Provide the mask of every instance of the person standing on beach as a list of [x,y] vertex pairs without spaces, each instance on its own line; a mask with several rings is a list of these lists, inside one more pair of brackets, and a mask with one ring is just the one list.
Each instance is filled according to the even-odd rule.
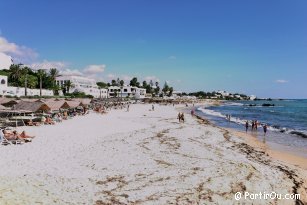
[[227,114],[226,117],[227,121],[230,122],[231,116],[232,115]]
[[184,113],[181,113],[181,119],[184,124],[184,119],[185,121],[184,117]]
[[181,113],[179,111],[177,118],[179,120],[179,124],[181,121]]
[[128,103],[127,108],[127,112],[129,112],[130,105]]
[[248,131],[249,124],[247,120],[245,124],[246,132]]
[[263,126],[264,136],[266,136],[267,130],[267,125],[265,123]]
[[152,111],[154,111],[154,105],[152,105]]

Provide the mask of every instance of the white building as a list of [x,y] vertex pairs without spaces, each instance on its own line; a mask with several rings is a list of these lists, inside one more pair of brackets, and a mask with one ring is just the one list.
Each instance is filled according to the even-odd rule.
[[91,95],[96,98],[107,98],[107,89],[99,89],[94,79],[86,78],[87,77],[69,75],[65,75],[56,78],[56,82],[59,87],[65,87],[65,83],[70,81],[71,82],[71,86],[68,91],[70,92],[68,93],[81,92],[82,92],[88,95]]
[[180,98],[181,97],[183,92],[181,91],[173,91],[172,93],[172,97],[176,98]]
[[215,92],[221,95],[221,96],[226,97],[230,95],[230,93],[225,91],[224,91],[219,90]]
[[108,89],[108,96],[111,97],[120,97],[127,98],[127,97],[131,98],[140,99],[144,99],[146,94],[146,89],[142,88],[135,87],[131,86],[123,86],[122,88],[118,86],[110,86]]
[[[8,86],[8,81],[7,76],[4,76],[0,75],[0,95],[17,96],[17,97],[24,96],[25,96],[25,88],[23,87],[16,87]],[[40,89],[33,89],[27,88],[27,96],[39,96],[40,94]],[[51,90],[42,89],[42,96],[53,96],[53,91]]]
[[254,95],[250,95],[249,98],[250,100],[254,100],[258,97]]

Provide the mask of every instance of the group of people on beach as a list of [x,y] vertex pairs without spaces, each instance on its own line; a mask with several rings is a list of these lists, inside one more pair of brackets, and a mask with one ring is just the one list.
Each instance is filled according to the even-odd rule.
[[53,125],[56,123],[58,123],[78,115],[83,115],[88,114],[88,112],[87,108],[83,108],[83,110],[72,109],[68,111],[64,111],[56,113],[44,115],[41,116],[39,121],[34,121],[31,119],[28,121],[26,123],[27,126],[32,126],[49,125]]
[[97,103],[93,106],[93,110],[97,113],[105,114],[112,109],[118,110],[122,110],[122,109],[126,108],[127,112],[131,111],[130,110],[130,103],[118,102],[100,102],[102,103]]
[[[252,120],[251,125],[251,131],[256,131],[258,130],[258,126],[261,125],[257,120]],[[267,131],[267,126],[266,124],[262,124],[264,135],[266,135]],[[247,121],[245,122],[245,126],[246,132],[247,132],[249,128],[249,121]]]
[[[24,121],[24,125],[29,126],[51,125],[53,125],[59,122],[62,122],[62,120],[66,120],[75,116],[88,114],[88,109],[86,108],[82,108],[84,109],[73,109],[61,111],[57,113],[49,114],[42,114],[44,115],[34,117],[34,114],[32,114],[32,118],[27,121]],[[31,142],[34,137],[26,134],[25,131],[19,133],[15,130],[14,130],[10,127],[5,127],[2,129],[0,129],[0,144],[4,145],[13,144],[22,144],[26,142]]]

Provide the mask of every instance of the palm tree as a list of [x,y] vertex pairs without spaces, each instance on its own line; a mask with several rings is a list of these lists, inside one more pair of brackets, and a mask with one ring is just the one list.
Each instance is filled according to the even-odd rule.
[[59,85],[55,85],[54,87],[53,85],[53,89],[54,95],[59,95],[59,90],[61,89]]
[[67,93],[69,93],[70,88],[74,86],[73,85],[70,80],[66,81],[65,80],[64,86],[66,89]]
[[60,76],[59,75],[59,71],[55,68],[51,68],[49,72],[49,75],[53,83],[53,87],[55,85],[56,77]]
[[19,82],[18,81],[21,76],[22,76],[21,65],[22,64],[12,64],[10,67],[9,72],[10,70],[10,74],[9,76],[13,82],[14,85],[18,87],[19,86]]
[[46,74],[45,70],[39,69],[37,72],[38,77],[39,75],[40,81],[40,96],[42,96],[42,79]]
[[59,71],[55,68],[51,68],[49,72],[49,76],[52,82],[52,85],[54,93],[55,95],[57,92],[58,88],[55,83],[56,81],[56,77],[60,76],[59,75]]
[[22,68],[21,71],[22,76],[24,76],[24,82],[25,92],[25,96],[27,96],[27,92],[28,80],[28,74],[30,70],[30,68],[26,66],[27,67]]

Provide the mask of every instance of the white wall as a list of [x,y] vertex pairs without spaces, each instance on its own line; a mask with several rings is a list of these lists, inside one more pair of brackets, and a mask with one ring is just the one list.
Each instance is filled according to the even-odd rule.
[[[57,85],[61,86],[60,87],[64,85],[64,81],[69,81],[74,85],[69,89],[69,93],[80,92],[82,92],[86,94],[87,95],[91,95],[95,97],[95,98],[99,98],[100,96],[100,90],[99,90],[95,80],[93,79],[83,77],[79,76],[61,76],[56,78]],[[107,97],[107,92],[106,90],[101,93],[102,98],[103,97]]]

